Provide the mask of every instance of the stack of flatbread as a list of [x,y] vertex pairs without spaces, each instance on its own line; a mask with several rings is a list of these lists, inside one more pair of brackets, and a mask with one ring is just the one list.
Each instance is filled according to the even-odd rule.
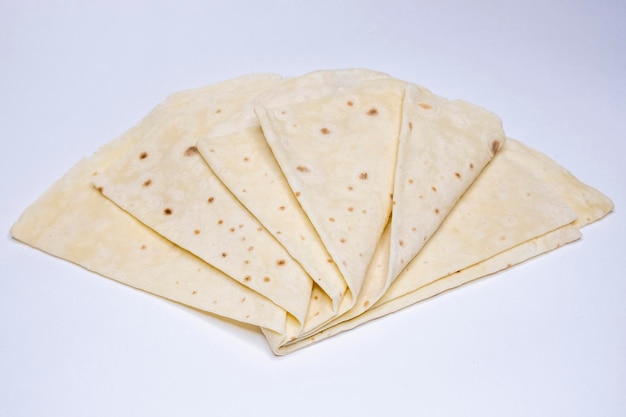
[[170,96],[135,126],[78,163],[23,213],[10,232],[16,239],[122,283],[204,311],[260,327],[275,355],[285,354],[466,283],[506,268],[580,238],[580,228],[608,214],[614,206],[606,196],[582,183],[548,157],[507,136],[497,115],[467,102],[442,98],[423,87],[372,70],[323,70],[290,79],[271,74],[250,75]]

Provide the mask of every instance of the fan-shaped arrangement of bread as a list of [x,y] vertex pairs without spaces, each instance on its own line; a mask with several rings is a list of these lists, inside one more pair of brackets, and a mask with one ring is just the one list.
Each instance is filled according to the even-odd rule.
[[271,74],[250,75],[170,96],[131,129],[73,167],[24,212],[10,231],[15,239],[120,282],[212,314],[259,326],[275,355],[287,353],[484,276],[489,275],[580,238],[580,228],[610,213],[614,206],[606,196],[584,184],[546,156],[505,135],[500,118],[485,109],[463,101],[443,99],[423,87],[375,71],[352,69],[316,71],[293,79]]

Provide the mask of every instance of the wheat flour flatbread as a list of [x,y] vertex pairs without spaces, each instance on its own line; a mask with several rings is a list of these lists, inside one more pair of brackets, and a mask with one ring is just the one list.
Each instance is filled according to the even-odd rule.
[[93,155],[80,161],[30,206],[24,212],[10,230],[14,238],[48,253],[125,284],[169,299],[200,310],[246,323],[284,331],[286,323],[286,312],[267,299],[252,291],[154,232],[100,194],[91,184],[92,177],[137,145],[146,130],[159,128],[163,116],[183,105],[189,93],[185,92],[170,97],[133,128],[99,150]]

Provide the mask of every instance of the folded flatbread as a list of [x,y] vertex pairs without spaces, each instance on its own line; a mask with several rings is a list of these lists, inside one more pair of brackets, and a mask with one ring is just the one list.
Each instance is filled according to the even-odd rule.
[[[268,299],[238,283],[218,270],[154,232],[100,194],[91,184],[92,178],[134,148],[147,131],[163,128],[162,124],[169,114],[185,104],[191,95],[202,94],[203,90],[175,94],[158,106],[136,126],[100,149],[93,155],[80,161],[30,206],[24,212],[10,230],[12,235],[17,240],[125,284],[169,299],[203,311],[247,323],[283,331],[286,324],[286,312]],[[220,85],[208,88],[219,93]]]

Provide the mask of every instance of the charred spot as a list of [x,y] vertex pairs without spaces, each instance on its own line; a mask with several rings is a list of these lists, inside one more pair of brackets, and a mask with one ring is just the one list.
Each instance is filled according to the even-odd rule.
[[271,280],[272,279],[268,276],[265,276],[263,279],[264,282],[269,283]]
[[359,174],[359,178],[362,180],[364,180],[368,179],[368,174],[367,172],[363,172]]
[[228,256],[227,252],[223,252],[222,251],[221,256],[225,258],[226,257]]
[[251,281],[251,277],[252,276],[248,275],[244,277],[244,281],[247,282]]
[[195,229],[194,232],[194,234],[198,235],[199,234],[202,232],[198,229]]
[[301,172],[309,172],[309,169],[307,167],[300,165],[296,167],[296,169]]
[[325,127],[324,127],[320,129],[320,131],[323,135],[327,135],[331,133],[329,129]]
[[345,238],[341,238],[340,241],[342,243],[346,243],[346,239]]
[[150,179],[148,179],[144,181],[143,184],[144,187],[149,187],[151,183],[152,185],[152,180]]
[[222,220],[224,219],[219,219],[217,222],[218,225],[222,225],[224,221]]
[[328,257],[327,262],[331,264],[334,263],[333,259],[329,258]]
[[497,153],[500,148],[501,145],[499,141],[498,140],[494,140],[491,144],[491,150],[493,154]]
[[456,171],[454,175],[456,175],[454,176],[460,179],[461,178],[461,174],[457,172]]
[[474,168],[474,164],[470,162],[469,164],[469,168],[472,169]]
[[346,102],[347,106],[352,107],[354,104],[354,102],[350,100]]
[[287,262],[283,259],[280,259],[275,263],[279,266],[284,266],[286,263]]
[[140,153],[139,158],[140,159],[142,160],[148,157],[148,153],[145,151],[144,151]]
[[279,210],[282,211],[283,211],[287,208],[284,206],[279,206]]
[[102,194],[103,192],[103,187],[100,186],[96,188],[98,192]]
[[195,289],[193,292],[192,290],[192,295],[196,295],[197,293],[197,292]]
[[144,250],[148,247],[144,244],[142,244],[140,247],[141,250]]
[[399,245],[402,247],[404,247],[406,243],[405,242],[404,240],[400,239],[399,241]]
[[235,227],[231,227],[230,229],[229,227],[229,230],[231,233],[235,232],[236,228],[235,230]]
[[163,211],[164,214],[167,215],[171,215],[173,212],[171,208],[165,208]]
[[191,146],[185,150],[184,155],[186,157],[190,157],[198,154],[199,152],[197,147],[195,146]]
[[434,186],[432,186],[431,189],[433,192],[437,192],[437,188]]
[[351,207],[349,207],[346,209],[350,212],[353,212],[354,210],[354,208],[350,206]]
[[298,197],[300,197],[301,193],[302,192],[297,191],[296,193],[295,191],[295,196]]
[[374,116],[378,115],[378,110],[375,108],[370,108],[372,109],[368,110],[366,114],[369,116]]
[[210,204],[214,202],[215,200],[216,199],[212,196],[208,198],[207,201]]
[[434,214],[439,214],[440,212],[439,208],[435,208],[434,212],[436,213]]

